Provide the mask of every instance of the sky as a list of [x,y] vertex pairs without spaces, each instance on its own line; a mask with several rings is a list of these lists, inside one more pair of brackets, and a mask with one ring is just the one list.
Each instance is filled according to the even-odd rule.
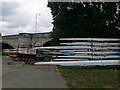
[[36,33],[41,33],[48,32],[52,31],[52,26],[53,28],[52,21],[52,17],[50,8],[47,7],[48,0],[2,0],[2,3],[0,5],[0,33],[2,33],[2,35],[11,35],[21,33],[35,33],[35,28],[36,16],[36,12],[37,14],[37,28]]

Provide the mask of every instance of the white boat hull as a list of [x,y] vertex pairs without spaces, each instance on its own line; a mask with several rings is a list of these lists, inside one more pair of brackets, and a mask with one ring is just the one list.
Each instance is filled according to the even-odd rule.
[[38,62],[34,64],[37,65],[56,65],[69,66],[89,66],[98,65],[103,66],[108,65],[120,65],[120,64],[119,64],[120,60],[93,60],[89,61],[58,61],[54,62],[56,61],[48,62]]

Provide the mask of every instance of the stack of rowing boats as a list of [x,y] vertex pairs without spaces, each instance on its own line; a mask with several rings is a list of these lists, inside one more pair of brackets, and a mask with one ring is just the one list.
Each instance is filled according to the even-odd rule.
[[61,42],[60,44],[61,46],[42,47],[37,48],[40,50],[42,50],[48,52],[49,55],[50,53],[53,57],[53,60],[50,62],[38,62],[34,64],[44,64],[59,65],[63,65],[67,66],[78,65],[84,66],[85,65],[119,65],[120,53],[120,48],[119,50],[120,44],[120,39],[116,38],[61,38],[60,41]]

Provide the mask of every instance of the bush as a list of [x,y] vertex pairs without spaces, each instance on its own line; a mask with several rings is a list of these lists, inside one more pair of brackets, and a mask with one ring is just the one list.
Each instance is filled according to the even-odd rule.
[[9,53],[5,52],[2,52],[2,56],[9,56]]
[[51,58],[45,57],[44,61],[51,61]]

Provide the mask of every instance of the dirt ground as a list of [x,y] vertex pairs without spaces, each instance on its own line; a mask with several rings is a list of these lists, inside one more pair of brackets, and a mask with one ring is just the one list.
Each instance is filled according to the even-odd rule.
[[[12,61],[10,57],[6,56],[3,56],[2,59],[2,88],[66,88],[67,86],[65,85],[65,81],[63,77],[60,76],[62,75],[58,72],[56,67],[54,66],[39,66],[31,65],[27,65],[21,62],[16,61]],[[8,64],[8,60],[9,61],[11,62],[9,66]]]

